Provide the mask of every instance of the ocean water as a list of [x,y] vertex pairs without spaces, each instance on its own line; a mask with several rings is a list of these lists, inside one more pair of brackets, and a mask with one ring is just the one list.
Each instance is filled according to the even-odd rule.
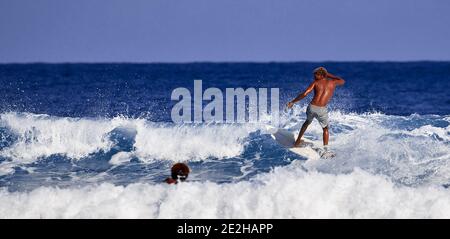
[[[181,64],[1,64],[0,72],[0,218],[450,218],[450,62],[410,62],[406,63],[380,62],[364,62],[342,63],[325,62],[321,63],[203,63]],[[312,78],[312,70],[318,65],[346,79],[346,85],[338,88],[329,106],[330,118],[330,145],[338,155],[332,160],[308,161],[277,145],[265,130],[271,119],[239,124],[174,124],[170,117],[172,106],[178,102],[169,100],[172,90],[181,86],[193,90],[194,79],[203,79],[203,88],[280,88],[281,127],[297,132],[305,118],[305,110],[312,96],[308,96],[291,110],[283,110],[284,105],[307,87]],[[187,182],[175,186],[162,183],[174,162],[186,162],[192,170]],[[322,130],[315,120],[305,135],[321,141]]]

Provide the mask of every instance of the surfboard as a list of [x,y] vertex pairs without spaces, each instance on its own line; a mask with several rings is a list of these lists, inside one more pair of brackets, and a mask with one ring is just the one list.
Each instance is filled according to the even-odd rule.
[[269,125],[268,130],[272,137],[277,143],[286,148],[290,151],[296,154],[306,158],[309,160],[316,160],[322,158],[331,158],[335,156],[335,153],[328,151],[325,152],[320,145],[320,143],[309,139],[304,137],[301,139],[305,141],[298,147],[293,147],[294,144],[297,137],[295,134],[285,129],[277,128],[270,126]]

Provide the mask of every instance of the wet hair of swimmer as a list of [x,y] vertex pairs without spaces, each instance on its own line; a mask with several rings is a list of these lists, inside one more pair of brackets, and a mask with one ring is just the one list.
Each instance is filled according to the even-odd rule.
[[189,174],[190,170],[188,166],[186,164],[182,163],[177,163],[173,165],[171,169],[171,177],[176,180],[185,181],[187,178]]

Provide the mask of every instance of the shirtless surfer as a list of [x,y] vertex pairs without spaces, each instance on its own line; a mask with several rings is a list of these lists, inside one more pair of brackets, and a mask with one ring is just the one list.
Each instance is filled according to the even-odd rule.
[[326,106],[332,97],[336,87],[344,84],[345,83],[344,79],[333,75],[327,72],[327,70],[323,67],[319,67],[314,70],[314,80],[304,92],[300,94],[293,100],[288,103],[286,107],[290,108],[297,102],[306,97],[314,89],[314,96],[312,100],[308,106],[306,112],[307,118],[303,125],[301,129],[298,137],[295,143],[294,142],[294,147],[299,147],[303,141],[301,139],[307,128],[314,118],[318,120],[323,129],[323,142],[325,151],[327,151],[328,142],[329,136],[328,128],[329,124],[328,119],[328,114]]

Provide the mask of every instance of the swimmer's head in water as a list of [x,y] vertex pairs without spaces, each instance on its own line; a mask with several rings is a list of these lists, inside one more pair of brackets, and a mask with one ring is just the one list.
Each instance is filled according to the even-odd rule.
[[313,72],[316,79],[321,79],[326,77],[328,73],[326,69],[323,67],[319,67],[317,68],[316,68]]
[[185,181],[187,178],[189,174],[190,170],[188,166],[186,164],[182,163],[177,163],[173,165],[171,169],[171,175],[173,179],[178,180]]

